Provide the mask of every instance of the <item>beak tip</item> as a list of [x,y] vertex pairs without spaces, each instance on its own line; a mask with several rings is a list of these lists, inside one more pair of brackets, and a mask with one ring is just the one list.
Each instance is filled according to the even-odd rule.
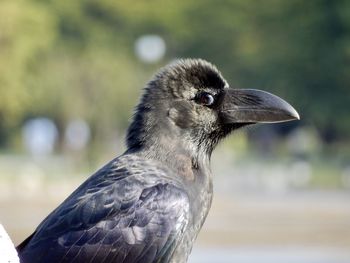
[[293,108],[292,109],[290,112],[290,116],[294,119],[292,120],[300,120],[300,116],[298,112]]

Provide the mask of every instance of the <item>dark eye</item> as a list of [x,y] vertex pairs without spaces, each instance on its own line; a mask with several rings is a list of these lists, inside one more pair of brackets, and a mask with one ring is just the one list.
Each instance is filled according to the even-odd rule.
[[214,102],[214,96],[212,94],[205,92],[201,92],[203,93],[199,93],[196,98],[197,103],[201,104],[202,105],[209,106],[213,104]]

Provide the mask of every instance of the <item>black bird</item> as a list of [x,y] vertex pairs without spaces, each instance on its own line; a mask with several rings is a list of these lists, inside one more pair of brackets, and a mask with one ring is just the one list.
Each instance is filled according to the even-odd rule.
[[162,262],[186,262],[194,242],[205,220],[211,204],[213,192],[210,165],[210,156],[217,143],[232,131],[246,125],[264,122],[272,123],[299,119],[298,113],[287,102],[269,93],[257,90],[242,90],[230,88],[215,66],[203,60],[197,59],[187,59],[177,61],[163,68],[147,85],[127,133],[127,151],[107,164],[90,177],[79,187],[37,227],[36,231],[17,247],[22,263],[34,262],[38,263],[75,262],[118,262],[141,263]]

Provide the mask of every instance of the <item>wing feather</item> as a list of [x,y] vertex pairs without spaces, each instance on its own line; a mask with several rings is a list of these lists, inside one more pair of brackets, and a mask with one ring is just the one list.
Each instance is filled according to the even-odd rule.
[[182,237],[183,232],[188,223],[189,207],[188,196],[179,183],[170,179],[164,170],[154,168],[154,164],[140,160],[136,162],[134,156],[132,165],[125,164],[125,160],[116,160],[100,170],[81,186],[42,222],[29,241],[20,246],[20,257],[22,263],[35,262],[114,262],[156,262],[161,260],[165,257],[170,257]]

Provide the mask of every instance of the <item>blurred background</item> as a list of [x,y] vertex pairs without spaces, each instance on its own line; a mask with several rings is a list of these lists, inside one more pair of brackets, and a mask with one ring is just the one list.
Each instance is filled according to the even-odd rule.
[[195,246],[190,262],[280,262],[327,263],[350,262],[350,0],[279,1],[275,0],[256,1],[236,0],[209,1],[125,1],[91,0],[87,1],[49,0],[1,0],[0,5],[0,220],[16,244],[29,235],[48,213],[60,203],[89,175],[102,165],[125,150],[123,140],[132,112],[145,84],[160,67],[177,58],[188,57],[203,58],[217,65],[232,87],[262,89],[283,97],[299,111],[302,119],[298,122],[257,126],[239,131],[221,144],[213,156],[212,164],[214,175],[215,195],[212,209]]

